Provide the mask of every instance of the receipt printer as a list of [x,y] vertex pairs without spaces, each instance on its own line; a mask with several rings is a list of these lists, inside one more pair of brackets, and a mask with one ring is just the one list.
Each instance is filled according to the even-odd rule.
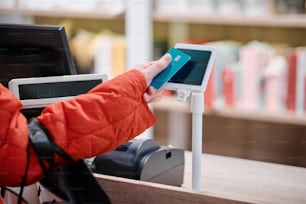
[[116,150],[98,156],[95,158],[91,165],[93,172],[98,173],[115,176],[158,183],[177,186],[181,186],[183,182],[184,170],[184,150],[167,146],[159,146],[153,139],[134,139],[120,146]]

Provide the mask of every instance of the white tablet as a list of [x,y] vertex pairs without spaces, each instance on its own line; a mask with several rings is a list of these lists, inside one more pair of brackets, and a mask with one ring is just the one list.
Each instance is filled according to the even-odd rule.
[[71,97],[86,93],[97,85],[107,80],[107,76],[103,74],[81,74],[79,75],[71,75],[59,76],[45,77],[23,78],[13,79],[9,81],[9,88],[23,104],[23,109],[39,108],[44,107],[50,104],[58,101],[70,99]]
[[216,54],[214,48],[207,45],[189,44],[179,43],[175,45],[175,48],[185,53],[191,57],[191,60],[185,64],[183,68],[170,79],[166,86],[167,89],[176,90],[184,90],[194,92],[204,92],[206,88],[211,71],[215,58]]

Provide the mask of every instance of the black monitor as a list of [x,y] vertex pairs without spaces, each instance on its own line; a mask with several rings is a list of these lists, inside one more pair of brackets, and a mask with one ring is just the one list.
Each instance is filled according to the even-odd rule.
[[[69,75],[77,74],[74,62],[70,50],[68,41],[64,27],[60,26],[42,25],[37,25],[5,24],[0,24],[0,81],[4,86],[8,87],[8,82],[12,79],[18,78],[39,77]],[[28,118],[36,116],[40,114],[41,108],[39,109],[27,110],[23,110],[23,112]]]
[[60,26],[40,25],[31,25],[9,24],[0,24],[0,83],[7,87],[8,85],[8,81],[14,78],[39,77],[50,76],[69,75],[76,74],[76,70],[70,50],[69,45],[64,27]]

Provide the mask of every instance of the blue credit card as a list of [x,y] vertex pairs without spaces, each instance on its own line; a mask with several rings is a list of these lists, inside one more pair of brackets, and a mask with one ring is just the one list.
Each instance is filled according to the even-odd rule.
[[170,63],[167,68],[164,69],[164,70],[154,77],[150,85],[154,87],[156,89],[160,89],[177,73],[191,58],[190,56],[177,49],[173,48],[171,48],[166,52],[170,54],[172,58]]

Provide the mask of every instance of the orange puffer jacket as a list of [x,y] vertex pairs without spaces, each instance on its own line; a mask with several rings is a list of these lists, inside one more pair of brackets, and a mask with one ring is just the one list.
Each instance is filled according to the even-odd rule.
[[[112,150],[141,133],[149,127],[155,124],[156,119],[147,104],[143,99],[143,95],[147,87],[144,77],[138,70],[131,70],[113,79],[103,83],[94,88],[86,94],[80,95],[69,100],[52,104],[46,107],[41,114],[36,119],[47,128],[54,142],[75,160],[91,157]],[[20,112],[22,106],[20,102],[13,94],[0,84],[0,186],[20,186],[21,182],[26,166],[27,156],[26,151],[29,144],[27,120]],[[33,148],[30,146],[30,162],[27,180],[27,184],[33,183],[39,180],[43,177],[43,172]],[[65,160],[55,155],[55,164],[60,165],[64,164]]]

